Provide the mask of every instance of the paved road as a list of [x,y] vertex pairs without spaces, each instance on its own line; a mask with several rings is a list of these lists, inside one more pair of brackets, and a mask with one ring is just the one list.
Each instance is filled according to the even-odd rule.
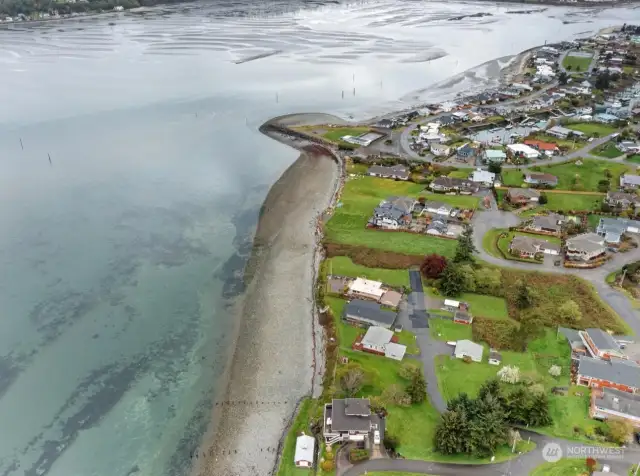
[[[352,467],[341,474],[345,476],[357,476],[370,471],[399,471],[421,473],[433,475],[449,476],[525,476],[529,474],[538,466],[545,462],[542,455],[542,448],[549,443],[559,444],[565,455],[567,444],[574,448],[588,447],[589,445],[574,443],[523,430],[519,431],[523,439],[530,439],[538,445],[536,449],[508,462],[493,464],[457,464],[430,462],[418,460],[390,459],[384,459],[370,460]],[[625,450],[622,461],[607,461],[611,468],[619,474],[625,474],[631,464],[637,463],[640,456],[640,450],[635,447]]]

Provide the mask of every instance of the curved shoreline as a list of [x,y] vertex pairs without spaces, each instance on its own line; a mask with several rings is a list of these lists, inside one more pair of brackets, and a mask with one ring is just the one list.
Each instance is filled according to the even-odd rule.
[[262,207],[251,255],[245,269],[246,292],[238,304],[238,328],[235,349],[227,374],[227,390],[214,407],[211,427],[200,450],[194,475],[271,475],[277,463],[279,445],[301,399],[313,394],[322,371],[322,359],[315,356],[322,346],[313,341],[318,337],[318,330],[310,316],[314,316],[314,299],[315,267],[321,258],[318,253],[319,231],[317,220],[334,198],[339,175],[335,155],[312,148],[301,151],[300,156],[270,189]]

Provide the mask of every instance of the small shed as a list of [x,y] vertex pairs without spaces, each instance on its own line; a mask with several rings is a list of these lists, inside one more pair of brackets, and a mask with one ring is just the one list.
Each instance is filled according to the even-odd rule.
[[488,363],[492,365],[500,365],[502,361],[502,357],[501,354],[494,349],[491,349],[490,352],[489,356]]
[[294,463],[297,468],[308,468],[313,466],[315,447],[315,438],[306,434],[302,433],[303,434],[297,437],[294,458]]
[[444,308],[448,310],[453,311],[458,310],[460,306],[460,302],[454,300],[446,299],[444,301]]

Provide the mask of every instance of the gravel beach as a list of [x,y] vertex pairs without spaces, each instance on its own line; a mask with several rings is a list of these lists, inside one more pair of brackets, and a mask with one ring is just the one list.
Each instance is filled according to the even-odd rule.
[[314,322],[313,289],[316,264],[318,260],[316,227],[317,219],[330,203],[338,183],[339,167],[331,158],[304,152],[272,187],[263,205],[254,242],[253,252],[246,269],[247,291],[241,304],[241,320],[236,348],[229,371],[229,383],[226,395],[215,404],[211,434],[202,446],[195,473],[199,476],[242,476],[271,474],[275,466],[278,446],[301,398],[312,393],[313,371],[322,372],[314,364],[314,340],[319,334]]

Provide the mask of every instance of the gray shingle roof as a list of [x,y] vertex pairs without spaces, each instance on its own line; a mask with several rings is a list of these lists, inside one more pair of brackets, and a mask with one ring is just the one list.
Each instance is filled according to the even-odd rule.
[[603,239],[602,237],[594,233],[587,233],[580,235],[576,235],[575,237],[571,238],[566,241],[567,247],[570,250],[575,250],[589,252],[597,251],[604,248]]
[[529,199],[533,197],[540,198],[540,193],[536,190],[532,189],[518,188],[510,188],[507,193],[510,198],[523,197]]
[[590,328],[585,330],[589,337],[598,349],[603,351],[606,350],[613,350],[620,351],[620,348],[611,335],[601,329],[595,328]]
[[332,399],[331,417],[332,421],[331,426],[332,431],[357,431],[364,432],[370,430],[371,420],[370,403],[369,399],[351,398],[345,399]]
[[582,356],[579,362],[578,373],[584,376],[609,381],[613,383],[625,385],[634,388],[640,388],[640,367],[633,362],[621,360],[615,360],[609,361]]
[[352,319],[371,321],[382,324],[385,328],[390,326],[396,321],[396,314],[392,312],[381,309],[380,304],[370,301],[356,299],[349,302],[345,307],[345,315]]
[[595,396],[595,405],[598,407],[619,412],[637,417],[640,417],[640,395],[635,395],[630,393],[608,388],[603,388],[601,394]]
[[561,327],[558,328],[559,333],[563,335],[570,343],[573,342],[581,342],[581,338],[579,332],[579,331],[573,329]]

